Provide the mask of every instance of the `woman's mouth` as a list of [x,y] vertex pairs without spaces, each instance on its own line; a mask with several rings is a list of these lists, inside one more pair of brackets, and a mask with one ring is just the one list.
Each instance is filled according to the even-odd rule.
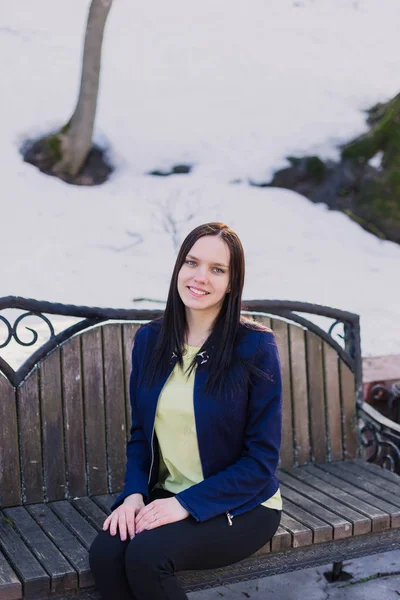
[[204,291],[188,286],[187,287],[191,294],[196,297],[201,297],[205,296],[209,294],[209,292]]

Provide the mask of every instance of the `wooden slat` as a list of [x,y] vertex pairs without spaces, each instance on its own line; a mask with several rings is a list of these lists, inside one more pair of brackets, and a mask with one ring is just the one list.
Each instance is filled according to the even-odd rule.
[[313,538],[313,533],[311,529],[299,521],[296,520],[289,515],[285,513],[285,509],[282,514],[281,521],[281,526],[283,527],[291,534],[292,542],[291,544],[293,548],[304,546],[312,544]]
[[285,529],[283,527],[279,526],[275,534],[271,540],[271,550],[277,552],[286,550],[290,548],[292,544],[292,537],[290,533]]
[[92,499],[107,515],[111,513],[111,507],[115,501],[117,495],[113,495],[106,494],[102,495],[93,496]]
[[17,391],[17,398],[19,418],[21,456],[25,501],[28,503],[40,502],[44,501],[43,486],[44,486],[43,477],[42,450],[39,394],[38,373],[37,367],[28,377]]
[[306,335],[307,367],[308,389],[310,417],[311,443],[311,447],[314,460],[318,463],[325,462],[327,458],[327,443],[325,409],[324,386],[322,338],[307,330]]
[[94,585],[94,580],[90,570],[88,552],[75,537],[56,516],[46,504],[36,504],[27,506],[29,512],[40,525],[45,532],[77,571],[79,579],[79,587],[87,587]]
[[380,473],[370,472],[364,470],[359,466],[351,462],[344,462],[341,466],[344,470],[351,474],[358,481],[366,481],[373,484],[379,488],[391,493],[400,500],[400,480],[397,482],[390,481],[385,478],[380,476]]
[[355,384],[354,375],[346,364],[340,359],[339,363],[340,367],[341,393],[342,400],[343,422],[345,458],[356,458],[358,454],[357,427],[356,422],[356,413]]
[[122,342],[121,326],[116,324],[102,326],[103,342],[103,355],[104,375],[106,418],[108,473],[108,477],[111,490],[115,492],[123,489],[126,463],[126,420],[125,387],[123,367]]
[[281,484],[282,497],[286,500],[287,499],[308,512],[329,524],[333,530],[333,539],[343,539],[352,535],[352,525],[348,520],[327,509],[308,497],[287,487],[285,484]]
[[[327,523],[317,517],[312,513],[294,503],[293,504],[286,495],[284,505],[284,512],[297,521],[307,526],[311,530],[313,539],[312,538],[313,543],[320,543],[326,541],[331,540],[333,534],[332,527]],[[282,527],[284,524],[284,520],[281,521]]]
[[58,593],[77,588],[78,584],[78,578],[76,572],[57,548],[51,541],[24,507],[15,507],[4,510],[5,516],[13,520],[13,526],[18,532],[34,555],[42,565],[51,578],[50,588],[52,592]]
[[12,525],[12,521],[8,519],[2,514],[0,514],[0,545],[1,549],[8,559],[23,584],[24,597],[29,598],[33,598],[47,595],[50,590],[50,578],[34,556],[14,529]]
[[72,501],[73,506],[79,511],[90,524],[98,530],[102,530],[104,522],[107,516],[107,514],[94,502],[90,498],[86,497],[74,499]]
[[4,376],[0,374],[0,482],[0,505],[5,506],[20,504],[21,500],[20,465],[19,458],[16,399],[14,388]]
[[308,402],[308,392],[306,368],[306,356],[304,331],[301,327],[290,325],[289,330],[290,347],[292,387],[292,408],[294,413],[295,439],[296,444],[295,449],[295,457],[297,464],[301,465],[310,461],[309,417]]
[[371,483],[365,478],[359,478],[354,473],[350,472],[344,467],[342,463],[333,463],[328,465],[322,465],[323,469],[367,492],[377,497],[385,500],[395,506],[400,507],[400,498],[399,494],[388,491],[386,485],[384,489],[378,483]]
[[64,401],[64,415],[65,437],[66,461],[68,476],[68,497],[81,496],[87,494],[86,483],[86,466],[84,432],[84,423],[82,389],[82,380],[80,350],[80,337],[74,337],[66,342],[61,348],[62,376],[62,389]]
[[343,440],[341,411],[340,390],[339,367],[338,357],[336,351],[324,341],[323,345],[326,403],[328,438],[328,443],[330,450],[330,459],[335,461],[343,459]]
[[0,551],[0,598],[3,600],[19,600],[22,596],[22,586],[17,576],[7,561],[4,555]]
[[294,463],[293,417],[292,410],[291,379],[290,370],[289,344],[288,333],[288,324],[278,319],[272,319],[271,326],[275,334],[281,366],[283,403],[282,412],[282,439],[280,453],[280,466],[285,467],[291,467]]
[[263,315],[254,315],[255,322],[256,321],[260,323],[269,329],[271,329],[271,318],[267,316]]
[[132,368],[132,353],[135,335],[141,325],[133,323],[126,323],[122,325],[123,341],[123,362],[124,366],[125,388],[126,416],[126,436],[128,441],[130,437],[131,417],[131,412],[129,388],[130,379]]
[[74,507],[69,501],[59,501],[50,503],[49,506],[62,522],[81,542],[88,550],[97,534],[96,530],[92,527]]
[[[350,533],[353,535],[359,535],[367,533],[371,531],[371,520],[352,508],[342,503],[339,499],[335,499],[324,493],[324,488],[317,490],[305,482],[286,473],[280,471],[279,478],[280,481],[293,490],[298,492],[302,495],[326,508],[351,523],[351,529]],[[301,471],[301,469],[296,470]]]
[[44,474],[47,499],[52,500],[60,499],[66,497],[66,484],[64,442],[63,412],[60,365],[60,349],[56,348],[51,354],[46,357],[40,365],[40,388],[43,452]]
[[85,431],[88,469],[88,485],[90,494],[108,493],[106,453],[105,424],[104,399],[103,368],[101,336],[101,330],[97,327],[83,334],[81,338],[82,352],[84,391]]
[[334,472],[329,472],[324,470],[325,464],[317,467],[309,466],[305,467],[306,471],[330,483],[336,487],[339,487],[353,496],[366,502],[390,515],[391,520],[390,524],[392,528],[400,527],[400,510],[397,506],[358,487],[351,482],[346,481],[336,476]]
[[352,495],[345,491],[340,487],[333,485],[327,481],[324,481],[307,471],[308,467],[288,469],[287,472],[294,477],[302,481],[329,496],[338,500],[345,505],[356,510],[367,517],[371,522],[371,527],[373,532],[381,531],[390,528],[390,515],[370,504]]
[[382,477],[400,485],[400,475],[383,468],[376,464],[368,462],[363,459],[354,459],[353,462],[362,468],[372,473],[379,474],[380,477]]

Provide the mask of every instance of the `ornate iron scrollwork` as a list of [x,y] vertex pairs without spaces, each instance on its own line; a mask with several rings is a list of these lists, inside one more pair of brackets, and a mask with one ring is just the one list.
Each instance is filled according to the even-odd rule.
[[361,426],[359,430],[360,442],[365,451],[366,458],[368,462],[373,462],[384,468],[396,473],[400,475],[400,426],[383,416],[375,409],[365,403],[359,409],[359,418],[361,422]]
[[29,342],[25,342],[18,336],[18,327],[22,320],[30,316],[34,316],[40,318],[48,325],[50,332],[49,339],[55,338],[55,334],[53,326],[49,319],[43,314],[30,311],[18,316],[13,325],[4,316],[0,315],[0,319],[6,326],[8,334],[4,343],[0,343],[0,349],[5,348],[11,341],[13,338],[19,345],[26,346],[33,346],[37,342],[39,335],[32,327],[25,326],[25,328],[33,333],[33,337]]

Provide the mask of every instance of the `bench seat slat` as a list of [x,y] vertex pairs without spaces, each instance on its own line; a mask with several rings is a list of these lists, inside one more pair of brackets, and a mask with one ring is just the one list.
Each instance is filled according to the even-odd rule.
[[42,565],[51,578],[50,588],[52,592],[60,593],[67,590],[76,589],[78,586],[78,579],[77,574],[66,559],[48,537],[24,507],[16,507],[3,510],[5,516],[13,520],[13,525],[37,559]]
[[286,529],[291,535],[291,546],[295,548],[312,544],[313,538],[313,533],[311,529],[299,521],[296,520],[286,513],[284,508],[282,513],[280,525]]
[[400,479],[397,484],[382,477],[381,478],[379,473],[371,472],[362,469],[356,464],[352,462],[344,462],[341,466],[344,470],[354,476],[357,481],[361,480],[363,481],[367,481],[391,493],[400,500],[399,496],[400,488]]
[[88,497],[82,497],[71,500],[73,505],[83,516],[92,526],[98,530],[102,530],[104,522],[107,516],[105,512],[94,502]]
[[23,587],[24,597],[29,598],[36,598],[48,594],[50,590],[50,577],[43,568],[18,534],[14,529],[11,520],[6,518],[4,514],[0,514],[0,547],[8,559],[21,580]]
[[351,530],[351,535],[357,535],[367,533],[371,530],[371,520],[359,513],[355,510],[343,504],[338,500],[332,498],[323,493],[324,490],[319,491],[296,478],[292,477],[286,473],[279,473],[279,480],[288,487],[298,492],[302,495],[317,503],[343,518],[352,525]]
[[369,493],[377,498],[381,498],[399,508],[400,508],[400,496],[386,490],[378,485],[371,483],[365,479],[357,478],[354,473],[350,472],[344,468],[342,464],[333,463],[331,464],[325,464],[320,467],[322,469],[333,474],[347,482],[351,483],[356,487]]
[[49,505],[65,526],[73,532],[73,533],[87,549],[89,549],[97,533],[96,531],[83,517],[74,507],[70,502],[63,500],[63,501],[52,502]]
[[284,484],[281,484],[281,491],[284,501],[289,500],[308,512],[317,517],[331,526],[332,530],[333,539],[340,539],[352,536],[352,524],[347,520],[337,515],[304,495],[289,488]]
[[371,520],[372,526],[372,531],[382,531],[386,529],[390,529],[390,515],[383,511],[346,492],[340,488],[320,479],[306,471],[306,467],[296,468],[287,469],[286,472],[295,478],[301,481],[331,497],[340,501],[345,506],[356,509],[359,513],[364,515]]
[[16,574],[7,561],[5,557],[1,551],[0,553],[0,598],[3,600],[19,600],[22,596],[22,586]]
[[290,548],[292,544],[292,538],[289,532],[280,525],[277,530],[275,534],[271,540],[271,551],[282,551]]
[[312,543],[320,543],[326,541],[331,540],[333,536],[332,527],[327,523],[323,521],[310,512],[292,502],[288,498],[284,498],[285,513],[310,528],[313,534]]
[[317,467],[311,466],[304,467],[307,472],[342,489],[352,495],[376,507],[390,515],[391,522],[390,524],[392,528],[400,527],[400,511],[398,507],[359,488],[352,483],[335,476],[334,473],[325,471],[322,467],[325,465],[321,465]]
[[376,464],[368,462],[363,459],[355,459],[350,463],[356,464],[362,468],[383,478],[395,483],[399,486],[400,484],[400,475],[383,468]]
[[44,504],[29,505],[27,509],[30,513],[40,525],[45,532],[52,540],[77,571],[79,579],[79,587],[83,588],[94,585],[94,581],[90,569],[88,555],[87,551],[70,531],[65,526],[52,511],[49,507]]
[[92,497],[92,500],[108,515],[109,515],[111,511],[111,507],[113,504],[117,495],[103,494],[101,495],[97,495]]

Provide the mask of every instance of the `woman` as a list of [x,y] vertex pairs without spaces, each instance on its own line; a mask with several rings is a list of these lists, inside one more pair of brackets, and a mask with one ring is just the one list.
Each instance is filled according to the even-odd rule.
[[111,514],[90,548],[90,563],[101,597],[105,600],[182,600],[187,599],[175,571],[223,567],[248,557],[269,541],[279,525],[282,505],[276,473],[281,435],[281,378],[277,349],[272,331],[241,316],[241,299],[245,273],[243,247],[236,233],[222,223],[208,223],[195,228],[185,239],[180,249],[172,276],[164,317],[141,326],[136,335],[132,355],[130,390],[132,414],[131,438],[127,446],[127,465],[124,490],[113,505]]

